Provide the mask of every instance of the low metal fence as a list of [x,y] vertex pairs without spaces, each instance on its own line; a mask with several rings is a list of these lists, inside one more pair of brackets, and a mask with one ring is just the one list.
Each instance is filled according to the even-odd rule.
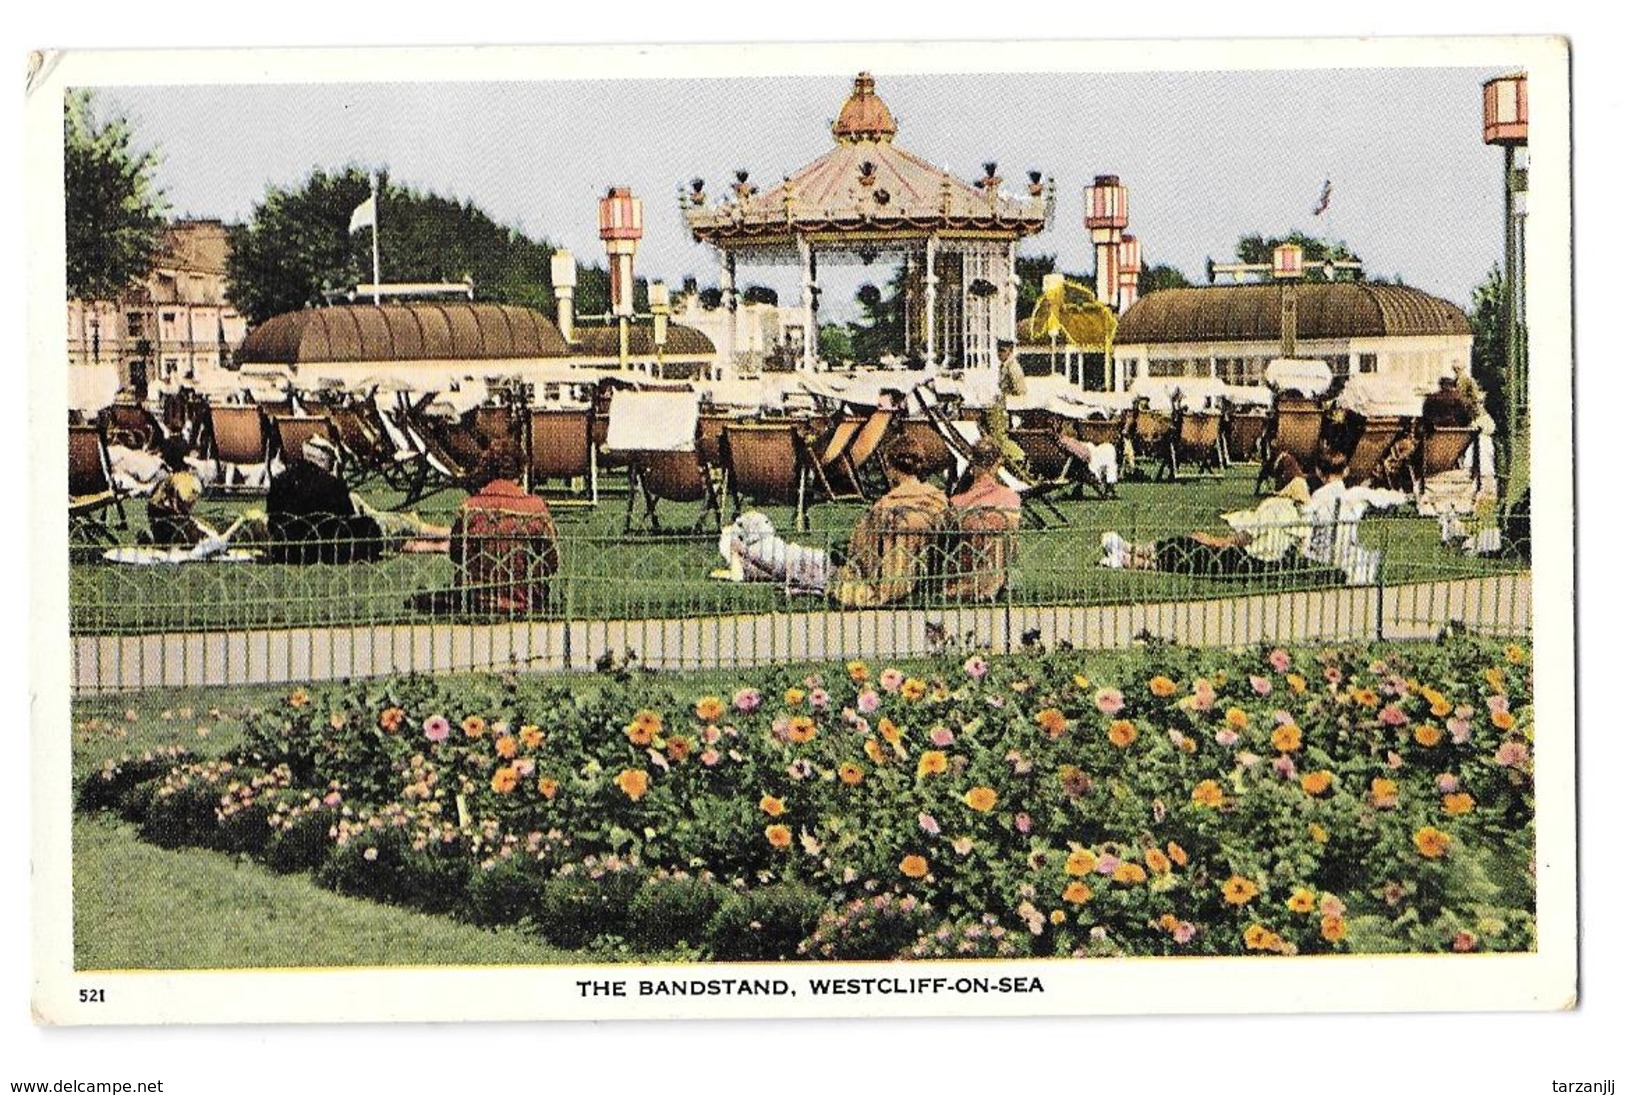
[[410,530],[358,537],[330,525],[237,535],[229,549],[128,547],[85,552],[69,569],[74,688],[81,693],[157,687],[234,686],[419,672],[588,670],[610,659],[659,668],[706,669],[803,660],[917,656],[947,649],[1010,651],[1037,644],[1100,648],[1147,641],[1226,646],[1268,642],[1427,638],[1451,627],[1511,636],[1527,635],[1532,619],[1526,545],[1504,543],[1492,554],[1470,555],[1440,540],[1440,524],[1427,518],[1369,516],[1358,524],[1332,522],[1333,541],[1267,561],[1191,532],[1224,532],[1211,507],[1128,503],[1069,503],[1040,527],[1031,514],[1018,530],[978,521],[868,527],[869,541],[850,533],[864,510],[850,506],[810,533],[790,533],[751,548],[750,560],[731,569],[714,530],[656,535],[609,532],[593,520],[561,521],[550,548],[528,534],[458,535],[448,551],[421,551]]

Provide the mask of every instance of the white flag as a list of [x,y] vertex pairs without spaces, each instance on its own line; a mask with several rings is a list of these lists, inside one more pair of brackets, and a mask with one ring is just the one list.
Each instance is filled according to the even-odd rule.
[[376,228],[376,196],[371,196],[355,208],[350,219],[349,232],[353,233],[363,228],[370,227]]

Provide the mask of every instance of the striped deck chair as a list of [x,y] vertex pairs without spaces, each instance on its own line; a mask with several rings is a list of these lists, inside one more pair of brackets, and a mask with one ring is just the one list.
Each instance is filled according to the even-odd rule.
[[721,525],[720,507],[712,478],[695,450],[672,451],[646,450],[629,453],[631,483],[624,531],[629,533],[637,529],[636,504],[640,497],[644,503],[647,532],[663,532],[657,510],[658,502],[701,503],[701,508],[691,531],[697,533],[709,522],[719,533]]
[[1366,484],[1382,487],[1391,486],[1394,479],[1401,477],[1403,469],[1409,464],[1415,452],[1411,420],[1393,416],[1377,416],[1366,419],[1358,440],[1349,455],[1346,479],[1352,485]]
[[1479,465],[1476,443],[1480,432],[1474,427],[1422,426],[1421,438],[1411,466],[1411,488],[1414,496],[1419,496],[1426,488],[1427,480],[1457,467],[1470,447],[1474,450],[1473,478],[1476,491],[1482,488],[1482,470]]
[[320,435],[339,445],[340,440],[331,420],[325,416],[275,416],[272,420],[273,431],[284,462],[301,459],[305,444],[314,436]]
[[551,505],[580,504],[596,506],[598,502],[597,447],[593,442],[592,413],[589,408],[531,408],[528,414],[525,440],[527,487],[535,492],[540,484],[553,480],[567,481],[580,480],[584,486],[584,496],[556,501],[549,499]]
[[1211,472],[1219,472],[1222,467],[1221,425],[1223,419],[1218,412],[1181,410],[1177,415],[1171,437],[1164,450],[1164,461],[1171,480],[1178,480],[1181,462]]
[[811,470],[826,499],[833,501],[847,499],[864,500],[864,495],[855,475],[847,470],[847,452],[865,420],[855,417],[844,417],[836,420],[826,431],[820,433],[816,442],[810,446],[813,457]]
[[[1032,486],[1022,494],[1023,501],[1033,503],[1045,510],[1060,525],[1070,525],[1069,520],[1054,504],[1049,496],[1064,488],[1078,489],[1080,482],[1074,475],[1077,459],[1059,443],[1059,436],[1050,429],[1011,429],[1009,438],[1025,453],[1027,470],[1033,478]],[[1035,510],[1032,515],[1041,529],[1049,523]]]
[[723,428],[719,448],[727,496],[731,499],[733,516],[738,517],[747,499],[754,504],[783,505],[794,507],[796,529],[803,532],[807,527],[807,488],[809,476],[808,457],[794,422],[730,423]]
[[105,443],[97,427],[89,425],[69,425],[69,447],[68,480],[70,539],[86,534],[94,541],[116,543],[116,536],[100,516],[105,509],[112,508],[117,512],[116,528],[127,529],[127,520],[123,506],[124,493],[114,483]]
[[221,490],[263,492],[269,484],[269,460],[272,454],[271,434],[260,406],[241,404],[224,405],[211,404],[208,409],[208,455],[221,465],[218,485]]
[[1263,487],[1278,457],[1284,453],[1292,455],[1305,470],[1312,469],[1319,454],[1324,415],[1321,407],[1312,401],[1280,399],[1274,408],[1263,444],[1263,458],[1254,493]]
[[102,435],[108,444],[118,444],[133,449],[142,450],[152,448],[164,434],[156,417],[145,407],[139,404],[117,402],[103,409],[101,417]]

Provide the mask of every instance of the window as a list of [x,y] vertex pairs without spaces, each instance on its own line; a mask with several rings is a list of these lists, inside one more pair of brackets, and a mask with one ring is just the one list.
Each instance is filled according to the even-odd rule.
[[1377,355],[1374,353],[1363,353],[1358,356],[1358,364],[1359,372],[1363,374],[1371,374],[1377,372]]
[[127,332],[130,337],[137,337],[142,334],[144,325],[144,317],[142,313],[137,311],[127,312]]

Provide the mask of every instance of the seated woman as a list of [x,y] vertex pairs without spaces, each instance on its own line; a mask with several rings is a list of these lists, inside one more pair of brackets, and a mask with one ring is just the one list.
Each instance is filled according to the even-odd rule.
[[188,465],[189,444],[181,436],[169,436],[161,441],[159,447],[164,469],[147,500],[147,514],[151,543],[160,547],[192,547],[216,533],[200,524],[191,512],[202,493],[202,483]]
[[968,488],[950,499],[958,530],[946,558],[944,594],[949,598],[984,601],[994,599],[1006,587],[1008,559],[1014,548],[1013,536],[1020,524],[1021,496],[998,478],[1004,458],[998,444],[984,438],[971,448],[968,467],[972,480]]
[[315,436],[305,443],[300,459],[292,460],[270,482],[266,499],[266,515],[269,537],[268,556],[271,562],[296,564],[339,563],[376,559],[382,552],[384,544],[381,530],[374,518],[357,512],[349,491],[338,473],[338,451],[326,437]]
[[891,488],[857,523],[851,537],[846,562],[837,570],[832,594],[840,605],[859,608],[894,603],[908,598],[927,569],[927,555],[934,545],[950,503],[941,490],[918,479],[926,459],[918,449],[904,441],[888,450],[882,465]]
[[1234,530],[1229,535],[1213,535],[1200,531],[1143,544],[1130,544],[1114,531],[1102,536],[1103,557],[1099,564],[1114,569],[1151,570],[1211,576],[1246,573],[1292,561],[1295,552],[1301,552],[1310,531],[1302,510],[1311,500],[1300,464],[1289,454],[1282,454],[1275,463],[1274,474],[1277,492],[1254,509],[1223,514],[1220,518]]
[[500,436],[489,443],[473,479],[478,491],[463,503],[452,526],[450,553],[458,568],[458,586],[464,604],[469,611],[495,613],[525,613],[546,607],[548,580],[558,569],[557,532],[545,499],[527,493],[519,483],[522,466],[521,455],[511,440]]

